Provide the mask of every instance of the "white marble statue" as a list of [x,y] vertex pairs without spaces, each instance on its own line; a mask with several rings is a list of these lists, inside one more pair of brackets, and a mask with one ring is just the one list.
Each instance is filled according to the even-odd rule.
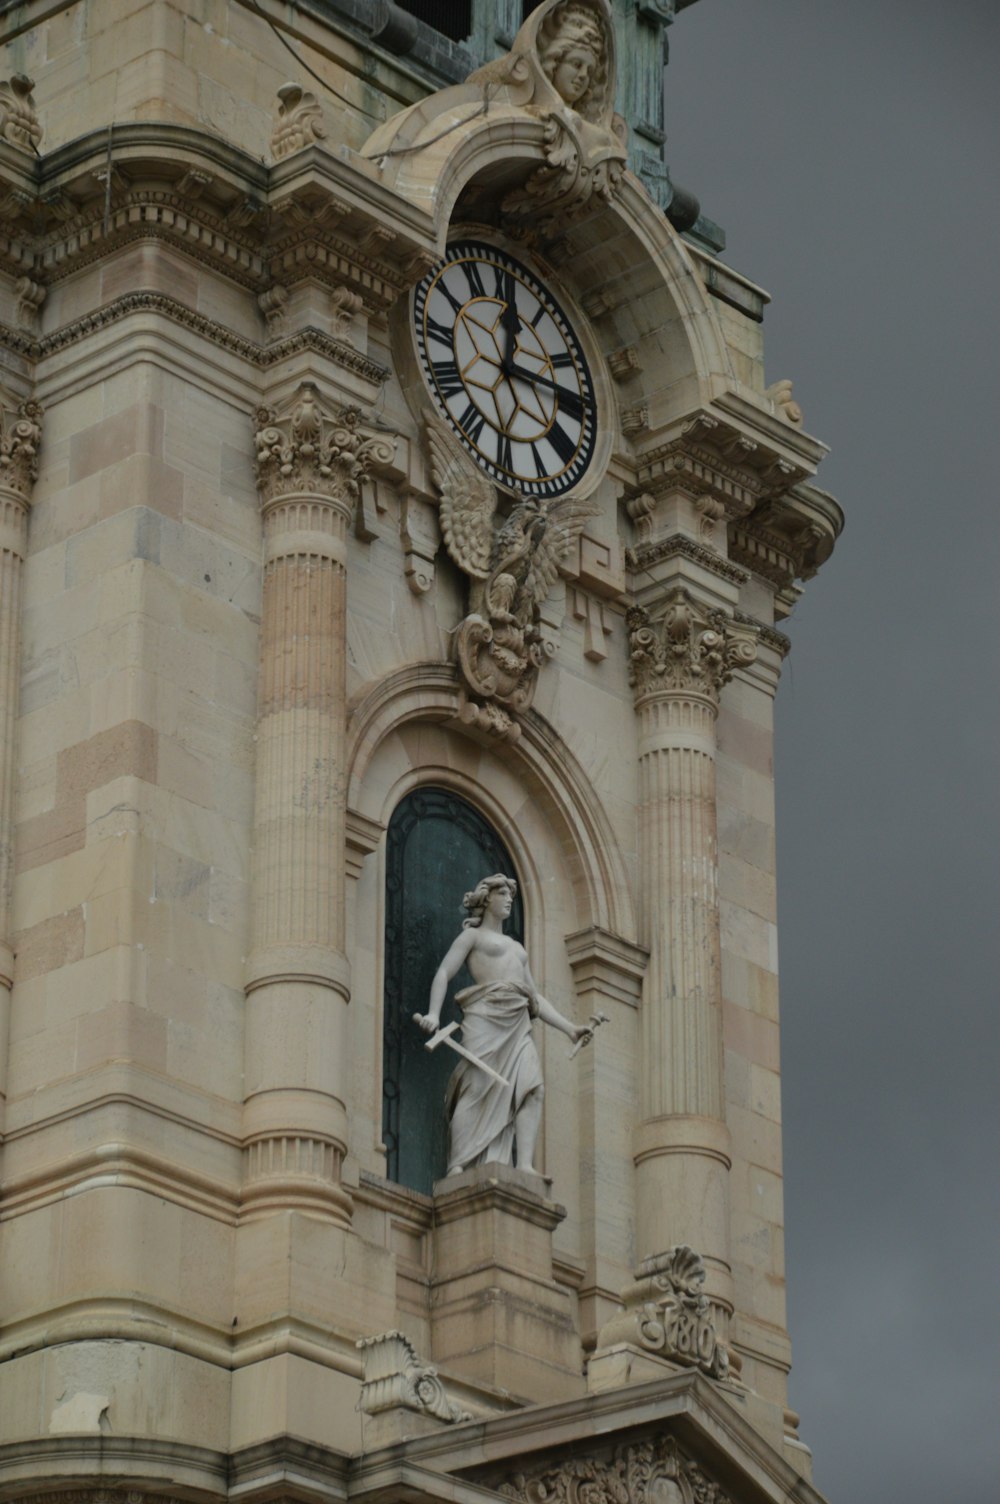
[[460,1060],[450,1079],[445,1100],[450,1132],[447,1174],[454,1175],[473,1165],[489,1162],[513,1164],[516,1142],[518,1168],[535,1173],[534,1158],[544,1090],[540,1065],[530,1029],[536,1016],[565,1034],[577,1044],[589,1042],[594,1028],[573,1024],[539,994],[530,971],[524,947],[502,931],[517,892],[515,880],[500,874],[484,878],[463,900],[469,915],[434,976],[427,1015],[414,1016],[422,1030],[435,1035],[449,983],[466,964],[476,984],[458,993],[455,1000],[462,1012],[462,1047],[470,1058]]

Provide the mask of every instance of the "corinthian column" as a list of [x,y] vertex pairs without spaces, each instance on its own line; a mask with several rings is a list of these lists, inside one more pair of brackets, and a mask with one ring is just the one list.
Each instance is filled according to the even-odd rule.
[[344,884],[346,794],[344,771],[346,659],[346,534],[367,466],[392,458],[392,444],[364,436],[356,408],[330,413],[313,383],[303,383],[287,406],[257,414],[256,455],[265,544],[258,715],[253,902],[253,946],[247,977],[244,1210],[249,1216],[298,1207],[348,1226],[352,1203],[339,1175],[347,1144],[349,966],[345,951]]
[[9,996],[13,981],[13,956],[10,944],[11,907],[13,880],[14,808],[16,752],[15,735],[19,701],[20,653],[21,575],[27,548],[28,515],[32,490],[37,474],[37,458],[41,437],[41,405],[28,400],[13,409],[0,399],[0,1095],[0,1132],[6,1100]]
[[671,588],[653,614],[635,607],[627,618],[633,687],[639,721],[641,941],[649,950],[641,1013],[640,1121],[633,1141],[637,1175],[637,1234],[643,1274],[654,1275],[673,1250],[686,1245],[704,1258],[706,1292],[721,1317],[732,1309],[728,1221],[729,1136],[724,1122],[715,767],[715,727],[720,691],[737,665],[753,662],[756,648],[746,635],[735,634],[722,612],[699,605],[683,587]]

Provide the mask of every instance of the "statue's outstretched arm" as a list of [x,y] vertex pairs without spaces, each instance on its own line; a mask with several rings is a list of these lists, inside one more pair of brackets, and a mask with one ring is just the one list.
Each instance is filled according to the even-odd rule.
[[543,1021],[569,1036],[575,1042],[590,1032],[588,1027],[574,1024],[562,1014],[546,999],[538,991],[530,971],[526,966],[526,976],[530,991],[537,1007],[537,1016]]

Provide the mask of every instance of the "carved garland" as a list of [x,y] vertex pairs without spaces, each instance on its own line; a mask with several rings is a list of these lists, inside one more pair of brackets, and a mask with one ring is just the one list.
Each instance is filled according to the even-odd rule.
[[500,1484],[497,1492],[519,1504],[732,1504],[727,1494],[691,1459],[684,1454],[670,1435],[619,1447],[610,1461],[592,1458],[570,1458],[559,1465],[534,1474],[516,1473]]

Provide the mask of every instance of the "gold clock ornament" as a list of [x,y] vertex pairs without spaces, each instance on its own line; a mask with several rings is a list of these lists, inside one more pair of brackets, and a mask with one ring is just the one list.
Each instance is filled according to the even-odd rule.
[[591,377],[576,334],[559,303],[534,272],[503,250],[468,239],[451,245],[443,259],[417,286],[414,299],[415,336],[424,373],[437,410],[476,464],[501,486],[521,494],[547,499],[563,495],[581,481],[592,459],[596,437],[596,405]]

